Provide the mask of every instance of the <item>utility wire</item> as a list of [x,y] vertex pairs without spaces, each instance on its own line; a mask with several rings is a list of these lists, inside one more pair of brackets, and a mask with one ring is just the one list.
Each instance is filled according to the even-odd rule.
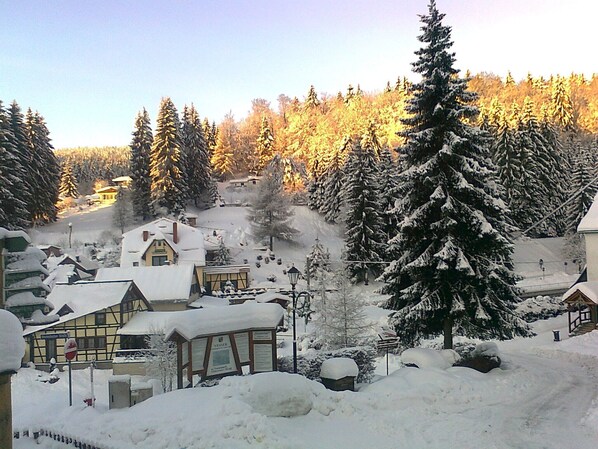
[[523,231],[522,231],[521,235],[525,235],[529,231],[539,225],[545,221],[576,198],[580,194],[585,190],[594,184],[598,179],[598,175],[592,179],[592,180],[572,194],[572,196],[555,209],[546,215],[541,219],[533,224]]

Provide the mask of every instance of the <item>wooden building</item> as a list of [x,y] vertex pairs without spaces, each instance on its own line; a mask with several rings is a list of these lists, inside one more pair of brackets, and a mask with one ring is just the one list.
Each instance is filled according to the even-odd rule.
[[95,194],[98,195],[100,202],[108,204],[116,202],[116,197],[120,189],[120,186],[108,186],[96,190]]
[[240,375],[245,372],[252,373],[273,371],[277,369],[276,327],[283,317],[285,311],[277,304],[247,303],[228,307],[216,307],[183,312],[174,312],[165,329],[166,338],[176,342],[177,348],[177,388],[183,388],[195,384],[201,380],[223,377],[229,375]]
[[584,236],[585,243],[587,264],[585,272],[586,276],[585,281],[580,281],[572,286],[563,296],[563,302],[567,304],[569,320],[569,333],[575,335],[592,331],[598,328],[598,194],[594,199],[592,205],[578,226],[577,232]]
[[125,281],[104,281],[78,282],[74,284],[57,284],[47,299],[54,305],[54,309],[47,317],[55,319],[54,315],[59,316],[58,321],[47,324],[26,327],[23,334],[28,345],[25,359],[41,366],[48,364],[53,357],[57,363],[66,363],[62,349],[67,338],[75,338],[78,345],[78,352],[73,364],[88,363],[95,359],[101,367],[110,367],[115,353],[120,347],[120,335],[116,332],[140,311],[151,310],[151,306],[132,280]]
[[225,291],[227,288],[233,291],[246,289],[249,288],[249,277],[250,269],[249,265],[227,265],[223,266],[207,266],[203,268],[203,286],[206,294],[210,295],[214,292],[221,291]]

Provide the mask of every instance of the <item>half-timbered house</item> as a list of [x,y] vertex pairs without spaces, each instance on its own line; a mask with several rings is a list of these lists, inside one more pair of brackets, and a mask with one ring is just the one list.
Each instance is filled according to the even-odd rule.
[[151,310],[151,306],[134,282],[130,280],[119,280],[115,281],[81,281],[74,284],[57,284],[47,299],[54,305],[54,309],[49,315],[59,316],[58,321],[46,325],[28,326],[24,329],[24,336],[28,346],[25,359],[41,366],[49,363],[53,357],[58,364],[67,362],[62,351],[67,338],[75,338],[78,346],[78,352],[73,364],[86,364],[94,360],[102,367],[110,367],[117,350],[121,348],[120,336],[117,331],[137,313],[141,311]]

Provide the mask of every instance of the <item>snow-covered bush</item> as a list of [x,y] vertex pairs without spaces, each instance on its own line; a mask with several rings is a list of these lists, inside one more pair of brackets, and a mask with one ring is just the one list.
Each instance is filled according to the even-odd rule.
[[[358,346],[329,351],[311,351],[306,354],[300,354],[297,359],[298,373],[312,380],[320,380],[321,367],[323,362],[328,359],[341,357],[353,359],[359,368],[359,373],[355,382],[362,383],[369,382],[372,378],[374,373],[376,352],[374,348],[369,346]],[[287,356],[278,358],[278,370],[284,372],[293,372],[293,360],[292,356]]]
[[533,298],[527,298],[517,305],[516,311],[523,320],[529,323],[540,320],[543,320],[560,315],[567,311],[567,308],[565,304],[561,302],[561,298],[553,296],[537,296]]
[[148,349],[145,354],[145,364],[146,376],[156,378],[160,381],[163,392],[172,391],[177,371],[177,351],[174,342],[166,340],[163,331],[152,331],[152,335],[146,336],[146,342]]

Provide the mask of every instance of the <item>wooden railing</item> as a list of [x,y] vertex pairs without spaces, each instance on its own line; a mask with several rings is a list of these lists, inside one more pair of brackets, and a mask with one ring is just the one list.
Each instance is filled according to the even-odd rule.
[[591,314],[589,310],[585,310],[587,311],[582,311],[578,312],[579,314],[574,320],[569,322],[569,333],[571,334],[576,329],[583,324],[592,321],[591,316]]

